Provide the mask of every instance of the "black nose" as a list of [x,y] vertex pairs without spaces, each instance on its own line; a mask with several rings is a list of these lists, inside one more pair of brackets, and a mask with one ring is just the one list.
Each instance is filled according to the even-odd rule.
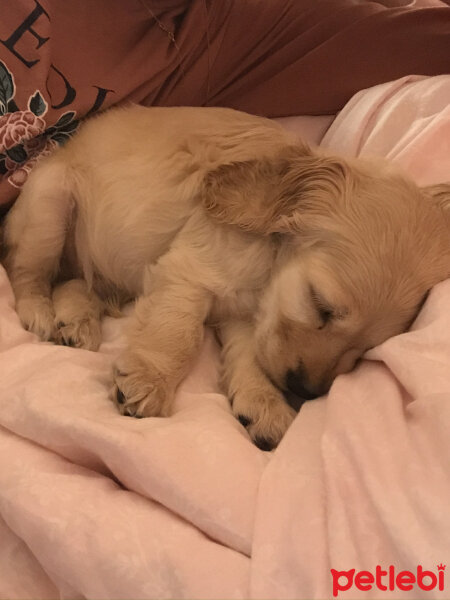
[[288,389],[290,391],[301,398],[305,400],[311,400],[317,398],[320,394],[306,387],[304,382],[305,380],[305,374],[303,368],[299,368],[295,370],[288,370],[286,377],[286,386]]

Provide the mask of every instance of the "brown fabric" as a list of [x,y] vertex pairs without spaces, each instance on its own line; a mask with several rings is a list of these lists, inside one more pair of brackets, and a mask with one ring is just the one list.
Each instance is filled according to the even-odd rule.
[[[327,0],[312,2],[294,0],[290,2],[245,2],[246,9],[230,11],[226,31],[222,34],[224,42],[214,68],[214,90],[209,103],[225,105],[268,116],[285,116],[297,114],[335,114],[359,90],[409,74],[441,74],[450,72],[450,11],[448,7],[423,9],[387,8],[376,2],[363,2]],[[253,45],[244,40],[250,22]],[[254,18],[256,4],[264,6]]]
[[203,105],[228,106],[267,116],[285,116],[299,114],[334,114],[358,90],[411,73],[432,75],[450,72],[450,10],[448,6],[424,8],[386,7],[382,1],[332,0],[146,0],[0,0],[0,204],[10,201],[17,193],[38,157],[50,151],[74,132],[80,118],[121,102],[130,101],[152,105]]

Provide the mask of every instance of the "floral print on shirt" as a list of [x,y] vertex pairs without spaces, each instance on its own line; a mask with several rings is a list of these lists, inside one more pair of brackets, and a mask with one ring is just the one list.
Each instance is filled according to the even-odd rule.
[[59,145],[64,143],[79,126],[75,111],[64,112],[54,125],[48,126],[44,118],[48,110],[48,104],[39,90],[30,96],[26,109],[22,110],[18,107],[14,100],[16,89],[13,75],[4,63],[0,61],[0,176],[6,177],[10,184],[20,189],[27,179],[29,173],[39,159],[49,154]]

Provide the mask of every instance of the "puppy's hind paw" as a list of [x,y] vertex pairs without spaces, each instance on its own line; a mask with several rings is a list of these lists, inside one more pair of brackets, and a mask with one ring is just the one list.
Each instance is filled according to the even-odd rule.
[[58,344],[95,351],[99,348],[101,341],[101,328],[100,323],[97,319],[91,318],[80,318],[67,323],[61,321],[57,323],[57,328],[55,340]]
[[35,334],[43,341],[47,341],[53,338],[55,330],[54,319],[54,311],[52,301],[44,296],[39,295],[35,295],[19,299],[16,306],[16,310],[22,323],[25,328]]

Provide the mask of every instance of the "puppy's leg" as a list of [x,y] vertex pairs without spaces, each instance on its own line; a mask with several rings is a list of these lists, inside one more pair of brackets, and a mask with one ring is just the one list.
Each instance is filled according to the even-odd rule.
[[171,403],[176,387],[186,374],[194,354],[199,348],[203,338],[203,325],[211,304],[210,294],[204,289],[188,282],[185,278],[174,279],[173,272],[169,279],[159,281],[154,291],[138,300],[132,325],[128,335],[128,349],[119,357],[114,368],[115,388],[113,392],[113,398],[122,414],[138,417],[159,416],[166,416],[170,413]]
[[104,311],[104,305],[95,292],[89,290],[86,281],[81,279],[74,279],[60,284],[53,290],[53,302],[55,313],[55,320],[57,329],[55,337],[57,343],[90,350],[97,350],[101,342],[101,333],[100,320]]
[[16,309],[24,326],[38,335],[44,340],[50,339],[54,333],[54,313],[51,297],[51,283],[57,272],[65,240],[68,223],[72,211],[70,194],[67,188],[67,179],[64,165],[51,160],[35,169],[20,196],[7,218],[5,228],[5,241],[7,250],[5,265],[11,281],[16,300]]
[[234,414],[244,426],[257,446],[263,450],[269,450],[276,447],[297,413],[287,404],[282,393],[274,386],[260,368],[255,355],[253,343],[253,328],[251,324],[240,321],[229,321],[220,326],[220,334],[223,345],[223,382],[232,400],[232,409]]

